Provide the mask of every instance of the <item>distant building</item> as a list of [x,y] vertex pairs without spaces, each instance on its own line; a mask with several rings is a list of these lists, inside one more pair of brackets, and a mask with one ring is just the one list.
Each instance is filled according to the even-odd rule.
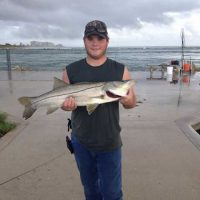
[[43,42],[35,41],[31,41],[30,44],[31,47],[40,47],[49,48],[53,48],[55,47],[60,48],[64,46],[60,44],[55,45],[54,43],[50,42]]

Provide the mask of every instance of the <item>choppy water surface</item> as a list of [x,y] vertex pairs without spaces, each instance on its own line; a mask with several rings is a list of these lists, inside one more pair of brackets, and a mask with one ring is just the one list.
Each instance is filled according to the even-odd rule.
[[[26,67],[30,68],[35,71],[55,71],[64,69],[66,65],[70,63],[83,58],[86,56],[84,48],[67,48],[63,49],[10,49],[12,67],[18,66],[22,67]],[[130,71],[142,71],[146,69],[148,65],[157,65],[163,63],[170,63],[171,60],[181,60],[181,47],[110,47],[107,52],[108,57],[109,57],[123,63],[128,67]],[[197,66],[199,66],[200,54],[200,47],[186,47],[185,50],[185,57],[188,59],[192,58]],[[0,49],[0,71],[7,68],[6,54],[6,50]]]

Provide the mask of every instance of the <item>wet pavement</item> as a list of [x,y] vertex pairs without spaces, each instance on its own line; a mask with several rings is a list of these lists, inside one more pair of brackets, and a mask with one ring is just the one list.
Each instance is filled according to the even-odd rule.
[[[138,106],[130,110],[125,110],[120,106],[121,114],[120,122],[122,127],[123,151],[123,177],[124,199],[129,200],[135,199],[139,200],[160,199],[165,200],[178,199],[187,200],[189,199],[198,200],[200,195],[200,151],[194,144],[187,135],[190,131],[195,132],[190,126],[200,120],[200,72],[194,75],[180,80],[180,76],[176,84],[166,77],[166,80],[147,80],[149,72],[134,72],[133,77],[136,81],[135,89],[137,96]],[[17,98],[24,95],[33,96],[46,92],[52,89],[54,76],[61,78],[62,76],[61,72],[16,72],[12,73],[12,81],[8,80],[7,72],[0,71],[0,111],[8,112],[12,120],[16,121],[19,125],[17,129],[0,139],[0,200],[43,199],[56,200],[72,199],[77,200],[83,199],[83,193],[74,159],[72,155],[66,150],[65,137],[67,130],[66,123],[70,113],[59,110],[52,114],[47,116],[45,109],[40,109],[27,121],[22,120],[23,107],[18,103]],[[200,136],[195,134],[198,140]]]

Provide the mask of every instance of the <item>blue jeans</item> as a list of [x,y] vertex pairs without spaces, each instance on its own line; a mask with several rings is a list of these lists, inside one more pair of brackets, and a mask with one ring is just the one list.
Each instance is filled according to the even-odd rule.
[[72,144],[74,149],[74,153],[76,161],[80,174],[82,184],[84,188],[84,192],[85,194],[86,200],[122,200],[122,188],[121,165],[121,147],[115,150],[110,152],[98,152],[89,150],[79,143],[79,141],[72,134]]

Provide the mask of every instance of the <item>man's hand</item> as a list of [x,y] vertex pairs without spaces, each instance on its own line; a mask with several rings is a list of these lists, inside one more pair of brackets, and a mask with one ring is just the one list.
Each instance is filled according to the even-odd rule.
[[126,96],[120,98],[119,102],[120,100],[120,102],[124,107],[125,108],[133,108],[135,105],[135,100],[134,93],[132,88],[130,88]]
[[70,97],[66,98],[66,100],[64,102],[62,107],[61,108],[66,111],[72,111],[76,109],[77,107],[75,100],[73,97]]
[[[120,102],[123,106],[123,107],[128,109],[131,108],[135,107],[136,103],[136,98],[133,86],[132,88],[130,88],[126,96],[121,98],[120,97]],[[125,67],[123,76],[123,80],[130,80],[131,78],[130,74],[127,68]]]

